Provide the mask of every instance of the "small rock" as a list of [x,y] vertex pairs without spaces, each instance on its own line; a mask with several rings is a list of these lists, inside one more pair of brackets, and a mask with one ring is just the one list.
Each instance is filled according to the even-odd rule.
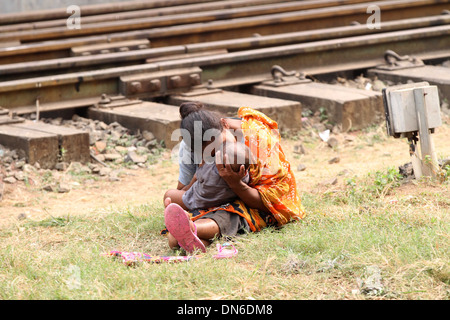
[[95,147],[99,153],[103,153],[105,150],[107,146],[106,142],[102,140],[98,140],[100,141],[96,141],[94,144]]
[[54,191],[54,186],[49,184],[50,185],[46,185],[42,187],[42,190],[52,192]]
[[101,121],[97,123],[96,128],[98,130],[106,130],[108,129],[108,125],[102,121]]
[[15,168],[18,169],[20,169],[27,163],[23,160],[19,161],[18,160],[15,164]]
[[112,169],[107,167],[104,167],[100,169],[99,174],[101,176],[105,176],[109,174],[111,174],[109,173],[113,170]]
[[330,137],[327,141],[328,146],[332,148],[334,148],[338,146],[338,140],[336,138],[332,137]]
[[326,186],[330,185],[334,185],[337,184],[338,180],[337,177],[333,177],[335,178],[328,179],[321,182],[320,184]]
[[152,149],[157,146],[158,142],[157,143],[157,139],[154,139],[145,143],[145,147],[148,149]]
[[302,171],[306,170],[306,166],[303,164],[299,164],[297,168],[297,171]]
[[90,167],[92,171],[92,173],[99,173],[101,169],[99,165],[95,164],[90,164]]
[[116,146],[115,149],[117,151],[120,153],[124,154],[124,153],[128,152],[128,148],[121,146]]
[[355,136],[351,135],[345,135],[344,137],[345,141],[349,141],[350,142],[355,140],[356,138]]
[[143,146],[138,146],[136,149],[137,154],[141,155],[145,154],[149,152],[149,149]]
[[27,217],[28,216],[24,213],[20,213],[17,217],[18,220],[25,220]]
[[109,176],[108,180],[112,182],[116,181],[120,181],[120,178],[118,176],[120,172],[116,170],[114,171],[112,171],[109,175]]
[[378,91],[381,92],[383,88],[387,87],[386,86],[384,82],[380,80],[379,81],[378,79],[373,81],[373,87],[372,87],[374,91]]
[[116,154],[108,153],[109,154],[104,154],[104,157],[106,161],[113,161],[118,159],[122,157],[120,154]]
[[65,162],[60,162],[56,164],[55,167],[56,170],[63,171],[67,170],[68,166],[69,165]]
[[338,173],[338,176],[345,176],[349,174],[350,172],[349,170],[345,169],[341,171]]
[[339,163],[340,161],[340,157],[335,157],[331,159],[327,162],[330,164]]
[[155,138],[154,134],[151,132],[146,130],[145,129],[142,133],[143,138],[148,141],[154,140]]
[[25,180],[24,173],[22,171],[18,171],[14,173],[14,178],[19,181],[21,181]]
[[97,155],[96,156],[97,160],[103,162],[105,161],[105,156],[103,154],[99,154]]
[[144,163],[147,161],[147,157],[146,155],[142,156],[138,155],[135,151],[129,151],[125,160],[125,161],[130,162],[137,163],[135,164]]
[[30,173],[36,171],[35,167],[29,164],[24,164],[22,168],[23,172],[25,172]]
[[17,182],[16,178],[12,176],[8,177],[7,177],[2,180],[5,182],[11,184],[13,184]]
[[4,162],[2,163],[6,163],[9,164],[13,162],[13,158],[10,156],[4,156],[2,160]]
[[299,154],[306,154],[306,151],[303,145],[304,144],[298,144],[294,146],[294,148],[293,152]]
[[71,186],[66,183],[60,183],[57,190],[60,193],[66,193],[70,191],[71,190]]

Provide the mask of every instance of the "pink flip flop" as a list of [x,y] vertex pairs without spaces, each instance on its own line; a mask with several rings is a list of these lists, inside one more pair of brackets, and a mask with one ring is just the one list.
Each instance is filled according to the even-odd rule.
[[213,257],[216,259],[230,258],[235,256],[237,255],[238,251],[233,244],[229,243],[225,243],[222,245],[221,246],[218,242],[217,246],[218,254],[214,255]]
[[206,252],[206,248],[202,242],[192,230],[191,230],[189,221],[190,220],[184,209],[175,203],[171,203],[166,207],[164,212],[165,216],[165,225],[170,234],[178,241],[179,245],[189,253],[193,253],[196,249],[200,249],[202,252]]

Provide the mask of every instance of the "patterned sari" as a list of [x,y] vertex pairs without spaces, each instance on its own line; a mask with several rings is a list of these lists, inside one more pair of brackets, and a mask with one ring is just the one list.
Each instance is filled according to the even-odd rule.
[[268,211],[264,212],[248,207],[241,199],[229,204],[205,210],[197,210],[190,213],[194,221],[211,212],[222,210],[233,212],[245,218],[254,233],[269,225],[281,226],[291,221],[303,219],[306,215],[296,188],[296,182],[290,166],[280,145],[280,136],[277,123],[259,111],[247,107],[243,107],[238,110],[238,115],[242,120],[241,128],[244,135],[245,143],[256,159],[256,163],[251,165],[249,169],[250,180],[249,185],[259,191],[262,200]]

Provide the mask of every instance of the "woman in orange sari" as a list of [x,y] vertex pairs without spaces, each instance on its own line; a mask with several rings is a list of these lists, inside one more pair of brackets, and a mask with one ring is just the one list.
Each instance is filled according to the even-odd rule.
[[[177,190],[168,190],[164,197],[166,226],[169,232],[169,246],[174,249],[179,244],[189,252],[197,248],[204,251],[204,245],[208,245],[213,238],[223,236],[234,236],[239,233],[246,232],[256,232],[267,226],[281,226],[291,221],[303,219],[305,214],[297,189],[295,178],[281,146],[277,123],[259,111],[246,107],[241,107],[238,112],[239,119],[221,119],[222,129],[224,140],[230,136],[226,133],[230,129],[241,129],[245,144],[250,150],[256,161],[248,170],[250,180],[248,185],[241,180],[247,174],[243,165],[238,173],[233,171],[228,163],[216,163],[219,175],[225,181],[238,197],[236,201],[217,207],[194,211],[187,214],[176,203],[182,200],[177,196]],[[179,183],[179,189],[189,187]],[[203,108],[201,106],[194,113]],[[182,108],[180,112],[183,118]]]

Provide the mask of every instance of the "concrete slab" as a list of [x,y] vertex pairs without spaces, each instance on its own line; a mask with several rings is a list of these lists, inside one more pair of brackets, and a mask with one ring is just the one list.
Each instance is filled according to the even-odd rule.
[[77,162],[86,163],[90,161],[89,134],[88,132],[82,131],[77,129],[37,122],[27,121],[25,122],[13,125],[14,127],[26,130],[31,130],[39,132],[43,132],[56,135],[58,138],[58,152],[60,161],[69,163],[72,162]]
[[50,169],[54,167],[58,161],[59,149],[59,143],[57,134],[33,130],[26,128],[15,127],[17,125],[0,125],[0,144],[1,144],[11,149],[18,149],[20,157],[25,157],[27,162],[31,164],[40,163],[41,168]]
[[301,102],[303,108],[315,112],[319,110],[323,107],[327,112],[329,121],[336,124],[341,124],[344,131],[351,129],[357,130],[368,126],[382,119],[384,110],[381,93],[367,90],[363,90],[328,84],[310,82],[281,86],[274,86],[263,84],[254,86],[251,92],[258,95],[291,100]]
[[145,130],[152,132],[159,141],[163,140],[167,148],[171,148],[176,145],[179,141],[171,141],[171,137],[174,130],[179,129],[181,121],[179,111],[179,107],[175,106],[145,101],[141,103],[128,106],[117,107],[112,109],[91,107],[88,111],[89,118],[101,120],[106,123],[118,122],[123,126],[133,131],[137,131],[139,129],[141,132]]
[[425,65],[420,67],[395,70],[368,69],[368,76],[377,76],[381,80],[389,80],[398,83],[405,83],[409,80],[416,82],[426,81],[431,85],[436,85],[439,90],[439,96],[441,100],[446,99],[450,102],[450,68],[438,66]]
[[236,117],[240,107],[247,106],[262,112],[277,122],[280,130],[289,129],[301,129],[301,118],[302,106],[300,102],[290,100],[265,97],[222,90],[216,90],[211,93],[200,92],[196,95],[194,91],[184,95],[175,95],[169,97],[169,103],[178,106],[183,102],[190,101],[199,101],[205,104],[209,110],[215,110],[227,116],[232,116]]

